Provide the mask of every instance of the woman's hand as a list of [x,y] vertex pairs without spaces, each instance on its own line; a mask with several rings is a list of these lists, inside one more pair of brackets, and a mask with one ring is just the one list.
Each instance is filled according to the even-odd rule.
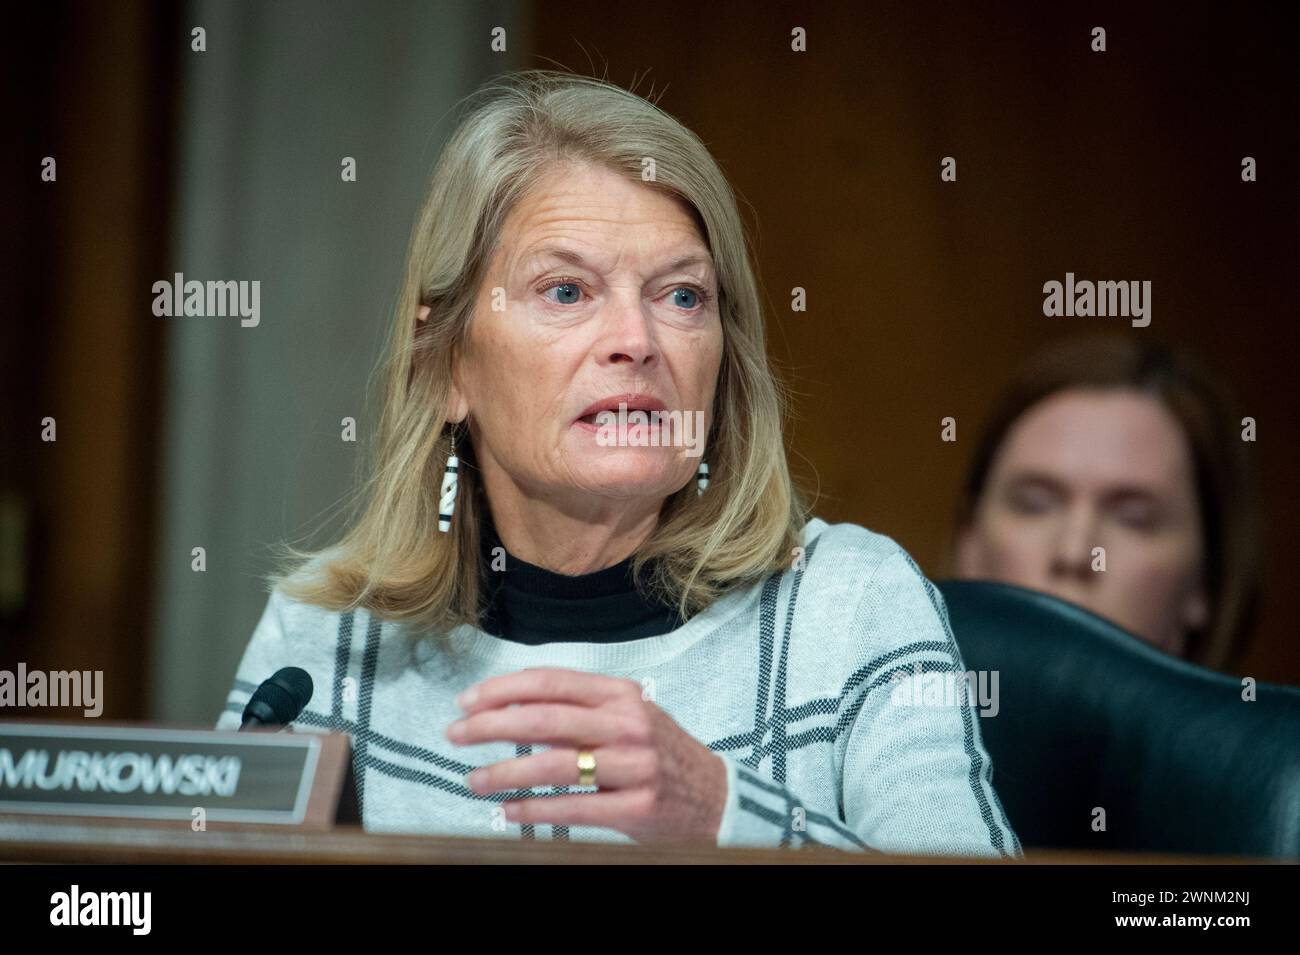
[[661,708],[643,698],[641,685],[632,680],[557,668],[536,668],[491,678],[472,686],[457,698],[467,716],[448,727],[447,738],[460,745],[500,741],[551,746],[545,751],[481,767],[469,775],[468,784],[476,793],[578,784],[578,751],[589,750],[595,754],[597,791],[504,802],[506,818],[513,822],[610,827],[640,842],[683,841],[716,842],[726,796],[726,767],[720,756],[685,732]]

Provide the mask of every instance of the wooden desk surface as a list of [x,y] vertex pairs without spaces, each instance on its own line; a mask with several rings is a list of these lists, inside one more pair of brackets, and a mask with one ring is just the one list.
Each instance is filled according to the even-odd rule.
[[[801,865],[944,864],[1003,865],[1006,860],[854,853],[808,848],[798,850],[721,848],[702,846],[650,846],[580,842],[529,841],[366,833],[356,826],[316,832],[265,827],[238,828],[227,826],[194,833],[187,825],[110,821],[64,820],[9,816],[0,818],[0,863],[184,864],[722,864]],[[1271,861],[1239,858],[1029,850],[1023,861],[1038,864],[1223,864]]]

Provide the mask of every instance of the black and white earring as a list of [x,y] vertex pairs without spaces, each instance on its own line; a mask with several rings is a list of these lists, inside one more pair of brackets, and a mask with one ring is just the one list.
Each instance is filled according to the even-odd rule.
[[707,462],[702,460],[697,471],[697,496],[702,495],[709,484],[709,468]]
[[453,431],[451,439],[451,452],[448,458],[441,488],[439,511],[439,530],[444,533],[449,531],[454,510],[458,484],[458,459],[455,449],[455,436]]

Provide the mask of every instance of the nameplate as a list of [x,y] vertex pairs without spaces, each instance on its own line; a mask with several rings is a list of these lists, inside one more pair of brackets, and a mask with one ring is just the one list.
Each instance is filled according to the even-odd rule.
[[0,722],[0,814],[28,814],[177,821],[327,827],[340,818],[345,773],[350,766],[350,742],[347,735],[264,731],[241,732],[114,725],[85,726],[68,724]]

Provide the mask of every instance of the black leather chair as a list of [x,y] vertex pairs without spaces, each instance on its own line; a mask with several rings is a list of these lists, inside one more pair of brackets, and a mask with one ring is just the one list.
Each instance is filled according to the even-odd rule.
[[[1141,851],[1300,858],[1300,689],[1258,682],[1255,702],[1243,702],[1243,681],[1164,654],[1095,614],[1047,595],[997,582],[942,581],[938,582],[967,671],[999,671],[999,711],[979,722],[994,768],[994,786],[1024,847]],[[1105,809],[1105,831],[1093,831],[1094,808]]]

